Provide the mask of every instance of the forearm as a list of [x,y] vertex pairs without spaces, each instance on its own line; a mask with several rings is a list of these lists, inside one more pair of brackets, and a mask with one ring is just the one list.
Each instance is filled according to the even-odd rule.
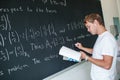
[[111,68],[112,60],[112,58],[108,60],[110,61],[107,60],[101,59],[96,59],[88,56],[88,59],[87,60],[92,63],[98,66],[108,70]]
[[76,47],[82,50],[91,54],[92,54],[93,49],[91,48],[89,48],[82,46],[82,44],[78,42],[75,44]]
[[92,54],[93,49],[91,48],[82,47],[81,49],[84,51],[86,51],[88,53]]

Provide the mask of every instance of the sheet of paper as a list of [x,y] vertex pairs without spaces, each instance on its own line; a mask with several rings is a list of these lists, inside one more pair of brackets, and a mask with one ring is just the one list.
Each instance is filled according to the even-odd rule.
[[80,62],[82,60],[80,59],[81,55],[80,52],[76,51],[65,46],[62,46],[59,52],[59,56],[60,55],[70,58],[74,59]]

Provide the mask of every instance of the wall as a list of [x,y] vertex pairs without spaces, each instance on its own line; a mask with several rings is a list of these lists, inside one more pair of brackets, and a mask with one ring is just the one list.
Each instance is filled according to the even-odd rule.
[[[118,0],[101,0],[101,4],[103,12],[103,14],[105,25],[108,31],[110,31],[110,25],[114,25],[113,21],[113,17],[119,17],[119,13],[117,12],[120,12],[119,9],[120,11],[120,9],[117,8],[120,6],[120,1]],[[119,2],[119,3],[118,4],[118,2]],[[118,5],[118,6],[117,7],[117,5]]]

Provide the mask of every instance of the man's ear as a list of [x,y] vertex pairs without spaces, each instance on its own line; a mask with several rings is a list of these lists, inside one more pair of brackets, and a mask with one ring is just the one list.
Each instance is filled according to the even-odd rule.
[[99,24],[97,20],[94,20],[94,24],[97,25]]
[[95,22],[93,23],[98,24],[98,21],[96,20],[93,21]]

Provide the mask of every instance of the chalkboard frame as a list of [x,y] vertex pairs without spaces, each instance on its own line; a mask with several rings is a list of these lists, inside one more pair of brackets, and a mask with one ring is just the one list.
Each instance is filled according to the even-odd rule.
[[89,47],[93,47],[95,41],[97,37],[97,35],[93,36],[88,32],[83,23],[84,16],[90,13],[99,13],[102,17],[102,10],[101,5],[99,0],[68,0],[15,0],[1,0],[0,3],[0,79],[9,80],[21,80],[25,79],[32,80],[40,80],[44,78],[60,71],[75,64],[76,64],[76,62],[64,61],[62,56],[59,55],[59,50],[63,45],[78,51],[78,49],[73,45],[77,42],[81,42],[84,46]]

